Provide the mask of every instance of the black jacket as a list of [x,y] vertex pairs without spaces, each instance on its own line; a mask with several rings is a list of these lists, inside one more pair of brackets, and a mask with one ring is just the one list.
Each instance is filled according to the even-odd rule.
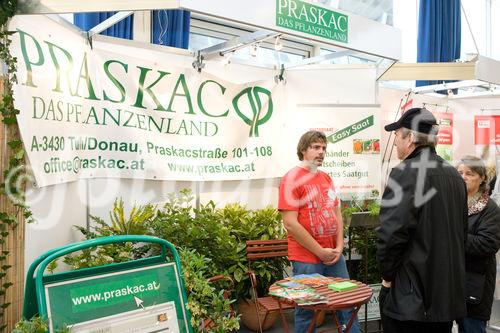
[[417,148],[401,163],[391,171],[389,181],[383,195],[380,216],[381,225],[378,231],[377,258],[381,274],[384,279],[393,283],[382,309],[384,314],[395,319],[428,322],[445,322],[464,317],[466,313],[465,296],[465,246],[467,222],[467,197],[465,183],[456,170],[435,153],[434,149],[427,146]]
[[490,319],[496,276],[496,262],[495,255],[500,246],[500,208],[490,198],[485,208],[476,214],[470,215],[468,219],[468,235],[466,245],[466,267],[467,281],[473,288],[478,290],[483,289],[479,304],[467,303],[467,316],[486,321]]

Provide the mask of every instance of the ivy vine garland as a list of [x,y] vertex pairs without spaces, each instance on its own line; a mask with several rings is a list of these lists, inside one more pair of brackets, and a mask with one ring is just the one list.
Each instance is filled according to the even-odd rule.
[[0,6],[0,27],[4,27],[9,19],[15,14],[17,7],[17,0],[2,0]]
[[[9,19],[15,14],[17,6],[17,0],[2,0],[0,6],[0,62],[4,68],[4,93],[0,101],[0,112],[5,132],[5,134],[9,133],[9,141],[7,142],[8,166],[4,172],[0,189],[1,196],[7,196],[14,206],[14,212],[10,211],[0,211],[0,318],[4,318],[5,309],[10,305],[5,299],[7,290],[14,284],[8,280],[7,271],[12,267],[6,262],[9,255],[7,248],[6,240],[8,236],[16,227],[18,223],[17,218],[21,212],[28,222],[32,219],[32,215],[25,203],[24,186],[26,171],[24,164],[24,149],[21,139],[10,139],[19,137],[16,115],[20,112],[14,106],[13,92],[12,87],[17,82],[16,71],[16,59],[10,55],[9,48],[11,41],[10,37],[14,32],[7,31],[7,24]],[[0,322],[0,331],[5,331],[6,323]]]

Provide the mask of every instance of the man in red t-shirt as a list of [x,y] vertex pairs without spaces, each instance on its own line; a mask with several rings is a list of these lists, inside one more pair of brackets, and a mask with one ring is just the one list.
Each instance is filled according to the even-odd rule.
[[[327,142],[325,134],[318,131],[309,131],[302,135],[297,146],[297,154],[301,163],[292,169],[282,178],[279,189],[279,199],[278,208],[282,214],[284,225],[288,233],[288,257],[291,262],[294,275],[318,273],[327,276],[349,278],[343,254],[343,225],[339,202],[332,179],[324,172],[317,169],[322,165],[326,150]],[[295,333],[306,332],[314,312],[298,307],[295,313]],[[346,324],[352,310],[338,311],[338,316],[341,323]],[[359,333],[359,324],[356,319],[351,328],[350,332]]]

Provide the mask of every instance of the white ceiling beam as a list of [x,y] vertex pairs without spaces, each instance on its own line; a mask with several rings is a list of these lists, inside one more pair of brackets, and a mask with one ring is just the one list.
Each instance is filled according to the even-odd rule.
[[[500,91],[497,89],[491,89],[483,91],[473,91],[475,90],[470,91],[466,89],[467,90],[460,90],[458,94],[450,94],[448,95],[448,99],[480,98],[483,97],[489,98],[492,97],[496,97],[500,96]],[[443,97],[443,95],[442,94],[434,93],[429,93],[428,95],[439,97]]]
[[199,54],[203,57],[204,60],[207,60],[217,56],[222,56],[226,53],[238,50],[247,46],[248,45],[262,41],[271,38],[275,37],[280,34],[274,31],[266,30],[259,30],[242,36],[236,37],[226,42],[221,43],[204,49],[199,50]]
[[119,12],[110,17],[104,21],[95,26],[91,29],[88,32],[88,36],[89,38],[96,34],[98,34],[103,31],[133,14],[133,11],[126,11],[122,12]]
[[456,62],[449,62],[445,63],[396,63],[379,78],[379,80],[390,80],[388,81],[405,80],[409,81],[414,80],[472,80],[476,78],[474,73],[475,69],[475,62],[458,63]]
[[148,42],[148,44],[151,40],[151,21],[152,23],[151,11],[135,11],[133,19],[133,38],[135,41]]
[[454,82],[423,86],[417,87],[413,89],[413,92],[418,93],[425,93],[446,90],[464,88],[482,86],[489,84],[483,81],[477,80],[465,80],[463,81]]
[[377,69],[377,76],[376,81],[379,81],[382,76],[394,66],[397,62],[393,60],[387,60],[389,61],[389,65],[386,67],[382,67],[381,65],[386,61],[383,58],[378,60],[376,65]]
[[289,65],[284,65],[285,69],[289,69],[306,65],[317,63],[324,61],[330,60],[341,57],[353,55],[351,54],[355,53],[351,50],[346,50],[342,51],[334,52],[327,54],[313,57],[309,58],[305,58],[302,60],[295,63],[293,63]]
[[87,34],[78,27],[72,23],[68,21],[61,16],[56,14],[47,14],[46,17],[55,22],[63,27],[81,35],[83,38],[87,38]]
[[479,80],[490,83],[500,85],[500,61],[484,56],[478,55],[473,61],[465,62],[424,63],[396,63],[380,76],[379,80],[383,81],[386,80],[390,81],[403,80],[411,81],[416,80]]
[[77,0],[19,0],[17,14],[55,14],[68,13],[91,12],[114,11],[127,11],[148,10],[171,9],[175,9],[179,8],[179,0],[104,0],[87,0],[83,1]]
[[475,70],[475,75],[477,79],[488,82],[496,84],[500,84],[500,61],[480,55],[478,55],[477,58]]

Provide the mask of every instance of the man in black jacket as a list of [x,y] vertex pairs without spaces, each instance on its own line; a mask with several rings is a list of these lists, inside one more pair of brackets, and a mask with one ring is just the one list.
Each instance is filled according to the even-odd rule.
[[377,258],[383,281],[379,299],[383,327],[385,333],[436,332],[451,332],[453,320],[466,316],[465,295],[465,242],[467,223],[467,197],[465,183],[455,169],[436,154],[434,147],[437,141],[438,126],[432,113],[423,108],[413,108],[404,113],[397,122],[385,126],[385,131],[395,131],[395,144],[398,157],[402,162],[392,170],[382,198],[380,217],[381,225],[378,231]]

